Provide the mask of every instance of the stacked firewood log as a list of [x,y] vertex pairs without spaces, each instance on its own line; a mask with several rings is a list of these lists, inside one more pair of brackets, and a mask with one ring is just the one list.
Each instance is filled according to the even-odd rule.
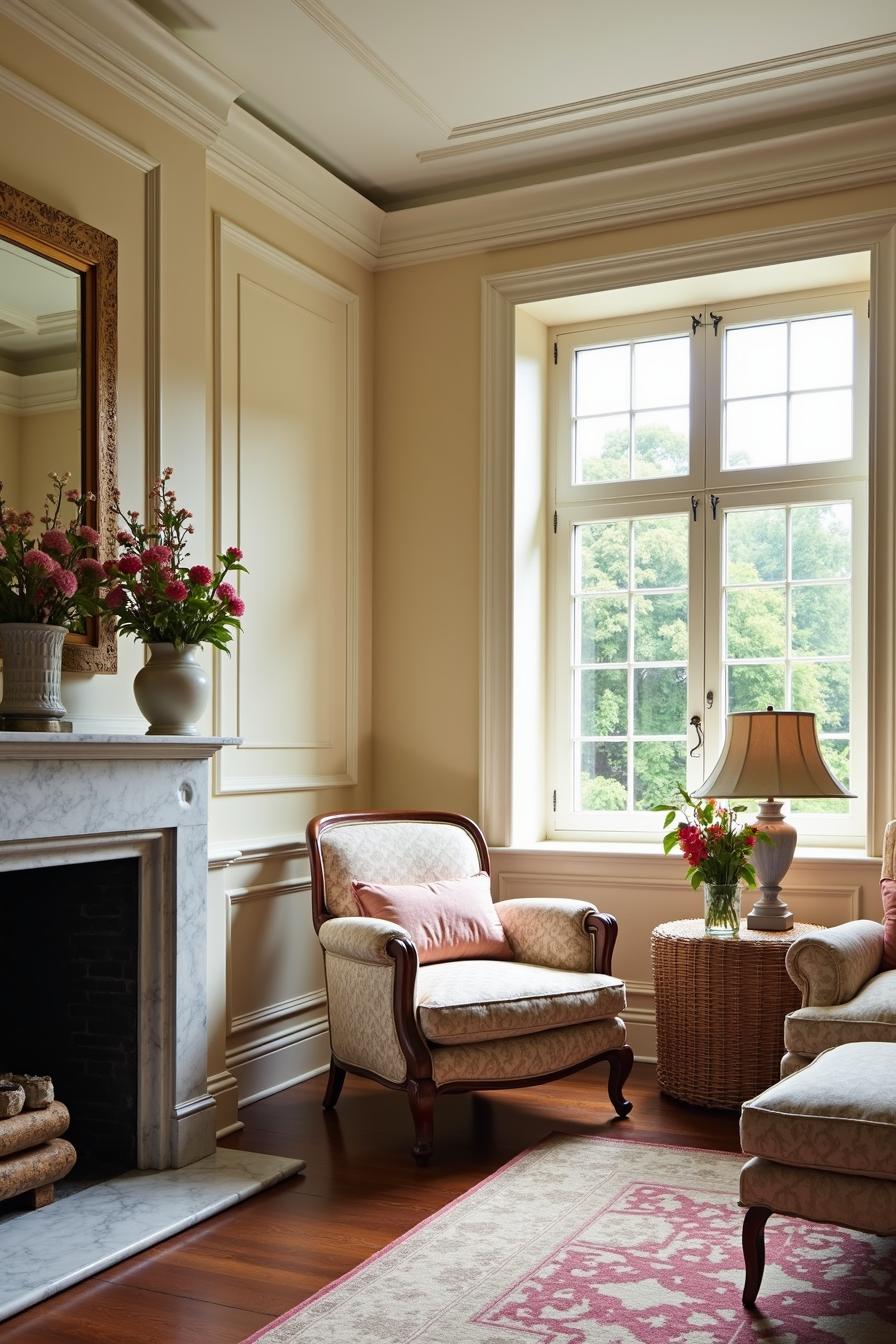
[[67,1175],[76,1163],[75,1147],[60,1137],[68,1129],[70,1117],[67,1108],[55,1099],[52,1082],[49,1078],[26,1075],[0,1074],[0,1201],[24,1194],[35,1209],[53,1202],[54,1183]]

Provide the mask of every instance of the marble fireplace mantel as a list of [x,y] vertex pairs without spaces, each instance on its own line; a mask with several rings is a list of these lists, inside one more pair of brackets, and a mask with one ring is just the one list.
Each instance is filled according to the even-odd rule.
[[0,737],[0,872],[132,857],[139,863],[138,1165],[142,1168],[182,1167],[215,1152],[216,1106],[207,1086],[206,919],[208,792],[208,761],[222,747],[239,741],[231,738],[1,732]]

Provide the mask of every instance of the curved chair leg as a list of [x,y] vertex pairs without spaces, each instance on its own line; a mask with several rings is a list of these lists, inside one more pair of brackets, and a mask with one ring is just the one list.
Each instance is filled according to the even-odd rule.
[[619,1117],[624,1118],[631,1112],[633,1104],[624,1098],[622,1089],[631,1071],[634,1059],[633,1050],[628,1044],[609,1053],[609,1063],[610,1071],[608,1083],[608,1091],[610,1099]]
[[763,1277],[765,1261],[764,1228],[773,1210],[763,1206],[753,1206],[747,1209],[744,1221],[742,1235],[742,1242],[745,1267],[745,1281],[742,1299],[744,1306],[748,1308],[754,1307]]
[[336,1064],[335,1060],[331,1057],[329,1075],[322,1105],[324,1110],[331,1110],[336,1107],[346,1075],[346,1071]]
[[433,1152],[433,1135],[434,1107],[436,1091],[435,1085],[430,1078],[418,1081],[408,1080],[408,1094],[415,1130],[415,1142],[412,1154],[419,1165],[427,1164]]

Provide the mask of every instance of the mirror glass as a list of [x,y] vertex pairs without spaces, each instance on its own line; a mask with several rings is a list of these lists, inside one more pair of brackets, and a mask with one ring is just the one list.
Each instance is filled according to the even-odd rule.
[[18,512],[31,511],[39,520],[49,486],[48,473],[71,474],[70,488],[86,489],[82,471],[82,272],[0,237],[0,479],[4,484],[3,499]]

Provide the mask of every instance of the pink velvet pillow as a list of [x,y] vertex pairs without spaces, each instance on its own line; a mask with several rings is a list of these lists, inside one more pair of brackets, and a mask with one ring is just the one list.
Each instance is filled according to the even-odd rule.
[[896,879],[888,878],[883,878],[880,883],[884,912],[884,946],[881,967],[885,970],[896,970]]
[[465,879],[436,881],[420,884],[384,885],[352,881],[352,890],[363,915],[398,923],[407,930],[416,946],[420,964],[470,958],[512,959],[513,953],[493,904],[488,874],[481,872]]

